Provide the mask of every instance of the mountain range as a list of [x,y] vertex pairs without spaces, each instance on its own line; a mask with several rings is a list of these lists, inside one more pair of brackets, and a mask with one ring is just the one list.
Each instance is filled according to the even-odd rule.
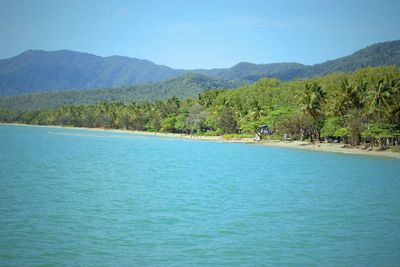
[[[38,50],[29,50],[11,58],[0,60],[0,96],[9,96],[37,92],[42,92],[86,89],[91,88],[108,88],[153,83],[158,84],[153,88],[167,88],[160,85],[159,82],[170,79],[190,73],[204,76],[188,76],[191,80],[200,77],[203,81],[210,79],[206,82],[215,85],[203,88],[204,90],[253,82],[263,77],[276,78],[283,80],[302,79],[337,71],[350,72],[358,68],[370,66],[393,65],[400,67],[400,40],[373,44],[348,56],[314,65],[305,65],[298,63],[255,64],[244,62],[239,63],[231,68],[186,70],[182,69],[175,69],[145,60],[120,56],[102,57],[86,53],[63,50],[49,52]],[[176,91],[177,95],[187,96],[188,94]]]

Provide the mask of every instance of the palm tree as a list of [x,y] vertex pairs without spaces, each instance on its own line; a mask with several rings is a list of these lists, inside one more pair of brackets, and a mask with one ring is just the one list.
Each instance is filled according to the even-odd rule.
[[372,124],[378,125],[377,128],[381,133],[375,137],[380,145],[381,149],[385,148],[384,144],[385,140],[387,141],[391,138],[395,137],[394,135],[390,136],[387,134],[381,134],[383,133],[392,132],[396,129],[400,128],[399,124],[400,118],[400,106],[399,102],[400,82],[398,78],[394,78],[391,73],[386,73],[385,76],[373,84],[372,90],[368,92],[367,98],[368,104],[368,115],[372,120]]
[[351,145],[359,145],[360,141],[360,136],[366,122],[365,117],[362,111],[364,106],[364,97],[367,86],[367,84],[363,81],[359,83],[355,86],[349,83],[347,78],[340,82],[335,95],[335,113],[344,119],[344,122],[347,127],[348,133],[350,134],[349,139]]
[[309,129],[312,141],[318,139],[319,139],[319,131],[322,127],[323,119],[323,113],[321,107],[325,100],[326,94],[322,87],[318,83],[314,82],[315,83],[305,85],[305,90],[303,94],[300,98],[300,108],[302,115],[306,117],[309,116],[312,120],[312,127],[313,128]]
[[367,100],[369,100],[368,110],[368,114],[373,116],[375,113],[380,123],[382,123],[385,117],[389,115],[390,111],[391,89],[392,82],[389,73],[386,76],[374,84],[372,90],[368,92]]
[[258,100],[254,99],[252,102],[248,115],[252,121],[255,121],[260,119],[265,113],[265,112],[262,107]]
[[[389,88],[390,97],[387,99],[388,107],[386,114],[387,112],[389,122],[394,125],[399,124],[400,120],[400,78],[393,78],[392,74],[387,74],[385,77],[386,82]],[[396,125],[399,126],[400,129],[400,125]]]
[[337,115],[343,116],[347,114],[351,110],[355,109],[359,110],[364,108],[364,97],[367,87],[367,83],[363,81],[359,83],[355,86],[349,83],[347,78],[340,82],[335,94],[335,101],[334,108]]

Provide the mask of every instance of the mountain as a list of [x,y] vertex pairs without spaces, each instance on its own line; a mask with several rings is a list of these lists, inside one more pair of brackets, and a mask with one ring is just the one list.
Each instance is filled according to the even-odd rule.
[[392,41],[374,44],[358,51],[351,55],[311,66],[297,63],[252,64],[244,62],[227,69],[216,69],[203,72],[213,77],[218,77],[228,80],[252,82],[264,77],[275,78],[282,80],[302,79],[327,74],[333,72],[350,72],[360,68],[369,67],[394,65],[400,67],[400,40]]
[[113,87],[138,84],[159,81],[169,78],[181,75],[184,71],[170,68],[165,66],[157,65],[149,61],[119,56],[101,57],[89,54],[64,50],[49,52],[37,50],[29,50],[15,57],[8,59],[0,60],[0,95],[12,95],[31,92],[102,87]]
[[290,80],[297,77],[300,77],[301,75],[308,66],[302,64],[296,63],[283,63],[261,64],[255,64],[244,62],[242,62],[230,68],[224,69],[213,69],[205,72],[205,74],[212,77],[216,77],[228,80],[238,81],[244,83],[251,83],[260,79],[261,78],[276,78],[282,80]]
[[229,82],[216,78],[214,78],[200,74],[189,74],[184,75],[161,82],[116,88],[110,88],[52,92],[46,92],[26,94],[12,96],[0,97],[0,108],[19,110],[33,110],[59,107],[66,105],[93,104],[105,101],[114,101],[131,102],[129,101],[141,102],[166,99],[175,96],[180,98],[195,97],[200,93],[210,89],[227,88],[232,88],[240,86],[233,82]]
[[379,66],[383,66],[394,65],[400,68],[400,40],[395,40],[397,41],[392,41],[374,44],[356,52],[351,55],[334,60],[329,61],[311,66],[309,72],[305,74],[306,77],[317,76],[323,75],[328,73],[341,71],[342,72],[350,72],[355,70],[359,68]]
[[64,50],[49,52],[37,50],[30,50],[12,58],[0,60],[0,95],[15,95],[32,92],[94,88],[99,87],[117,87],[127,85],[134,85],[160,81],[182,75],[186,73],[196,73],[230,81],[234,81],[240,84],[253,82],[263,77],[276,78],[283,80],[302,79],[338,71],[349,72],[358,68],[370,66],[393,65],[400,67],[400,40],[375,44],[360,50],[351,55],[312,66],[294,63],[255,64],[243,62],[230,68],[205,70],[191,70],[173,69],[166,66],[158,65],[146,60],[118,56],[106,57],[101,57],[89,54]]

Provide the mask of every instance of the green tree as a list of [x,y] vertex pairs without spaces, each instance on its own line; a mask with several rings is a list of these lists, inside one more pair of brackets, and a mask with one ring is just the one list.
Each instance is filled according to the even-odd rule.
[[233,133],[237,133],[237,123],[233,113],[231,109],[226,107],[225,105],[220,114],[218,122],[218,126],[223,132],[228,134]]
[[326,93],[322,88],[316,81],[310,84],[308,82],[305,86],[305,89],[301,97],[300,102],[300,109],[302,113],[306,120],[312,120],[312,126],[308,133],[313,141],[319,139],[319,132],[323,125],[323,119],[324,115],[321,107],[325,100]]
[[186,126],[188,130],[189,130],[191,135],[194,133],[202,131],[205,125],[205,121],[207,117],[207,112],[203,110],[203,107],[199,104],[195,103],[197,104],[195,104],[189,108],[189,112],[188,116],[185,121]]

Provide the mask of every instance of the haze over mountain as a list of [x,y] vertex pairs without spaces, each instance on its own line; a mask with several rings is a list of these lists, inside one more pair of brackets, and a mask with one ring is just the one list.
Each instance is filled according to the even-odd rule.
[[144,60],[119,56],[101,57],[95,55],[65,50],[48,52],[39,50],[29,50],[17,56],[7,59],[0,60],[0,95],[16,95],[25,93],[106,87],[128,86],[153,82],[157,82],[176,77],[190,72],[202,74],[228,81],[234,81],[240,84],[253,82],[264,77],[270,77],[286,80],[307,78],[337,71],[349,72],[361,67],[387,65],[393,65],[400,66],[400,40],[375,44],[360,50],[351,55],[311,66],[298,63],[255,64],[243,62],[227,69],[193,70],[174,69]]
[[119,56],[101,57],[90,54],[65,50],[48,52],[39,50],[29,50],[17,56],[9,59],[0,60],[0,89],[1,95],[9,95],[32,92],[47,91],[69,89],[76,89],[100,87],[112,87],[137,84],[158,81],[177,76],[184,72],[181,70],[176,70],[165,66],[157,65],[149,61]]

